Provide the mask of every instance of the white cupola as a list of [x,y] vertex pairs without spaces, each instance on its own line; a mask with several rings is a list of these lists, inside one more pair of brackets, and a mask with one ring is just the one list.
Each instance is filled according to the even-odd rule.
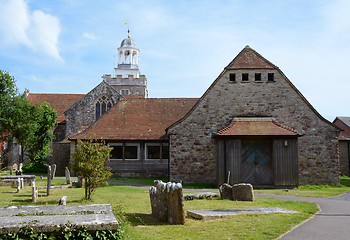
[[138,65],[139,53],[139,49],[137,48],[135,40],[130,37],[130,35],[128,35],[128,37],[124,39],[121,43],[120,47],[118,49],[118,65],[119,66],[115,67],[115,72],[116,76],[121,75],[122,75],[123,78],[127,78],[129,75],[133,75],[134,78],[139,78],[139,70]]

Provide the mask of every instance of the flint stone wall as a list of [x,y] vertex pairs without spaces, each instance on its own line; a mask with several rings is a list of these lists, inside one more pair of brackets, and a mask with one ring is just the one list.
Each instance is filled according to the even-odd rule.
[[182,190],[182,186],[179,182],[178,184],[167,182],[169,183],[164,183],[158,180],[154,180],[154,186],[149,189],[151,205],[152,209],[152,216],[156,218],[161,221],[166,221],[172,224],[185,224],[184,200]]
[[[290,82],[276,69],[261,69],[251,70],[246,69],[242,70],[225,70],[210,87],[195,106],[184,119],[168,129],[170,140],[170,180],[175,181],[216,183],[216,142],[211,135],[226,126],[230,118],[239,117],[272,117],[282,124],[293,128],[304,135],[298,139],[299,180],[299,184],[339,184],[339,164],[337,148],[337,138],[339,131],[331,123],[324,119],[308,105]],[[249,73],[249,82],[241,82],[241,73]],[[229,73],[236,73],[237,82],[229,82]],[[267,73],[274,73],[275,82],[267,82]],[[261,73],[262,81],[254,82],[254,73]]]
[[74,133],[79,130],[83,126],[90,126],[96,121],[95,116],[95,105],[100,96],[105,96],[109,98],[112,102],[112,107],[123,97],[112,87],[103,80],[100,84],[79,100],[71,107],[64,113],[66,117],[66,137]]

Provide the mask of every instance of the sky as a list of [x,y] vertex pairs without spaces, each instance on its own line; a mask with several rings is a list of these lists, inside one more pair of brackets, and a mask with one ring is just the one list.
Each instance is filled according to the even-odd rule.
[[127,26],[124,22],[129,21],[130,34],[140,50],[139,66],[141,74],[147,75],[149,96],[154,98],[173,97],[200,97],[233,58],[247,45],[254,49],[271,62],[279,67],[322,116],[331,121],[337,116],[350,116],[349,98],[350,94],[350,0],[219,0],[215,1],[195,0],[149,0],[145,1],[127,0],[0,0],[0,69],[5,70],[15,77],[18,88],[22,92],[26,89],[33,93],[87,93],[102,81],[101,76],[105,74],[113,74],[114,58],[117,59],[117,49],[123,39],[127,37]]

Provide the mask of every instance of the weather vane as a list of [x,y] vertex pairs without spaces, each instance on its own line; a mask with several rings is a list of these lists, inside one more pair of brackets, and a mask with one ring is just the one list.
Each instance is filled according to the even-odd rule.
[[127,29],[128,34],[128,38],[130,38],[130,33],[129,26],[129,22],[127,19],[125,22],[125,25],[127,25],[128,31]]

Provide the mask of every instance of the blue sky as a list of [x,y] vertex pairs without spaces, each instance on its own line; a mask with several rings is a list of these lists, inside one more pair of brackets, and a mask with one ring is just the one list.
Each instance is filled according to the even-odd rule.
[[333,120],[336,116],[350,116],[349,98],[350,88],[350,0],[284,0],[180,1],[163,1],[149,0],[145,1],[91,0],[0,0],[0,69],[5,70],[15,77],[21,92],[26,88],[35,93],[86,93],[100,83],[102,74],[111,74],[113,70],[113,60],[120,43],[127,36],[126,19],[130,22],[131,37],[134,38],[140,50],[139,66],[141,74],[145,74],[148,80],[149,97],[200,97],[225,67],[247,44],[280,68],[316,109],[329,120]]

